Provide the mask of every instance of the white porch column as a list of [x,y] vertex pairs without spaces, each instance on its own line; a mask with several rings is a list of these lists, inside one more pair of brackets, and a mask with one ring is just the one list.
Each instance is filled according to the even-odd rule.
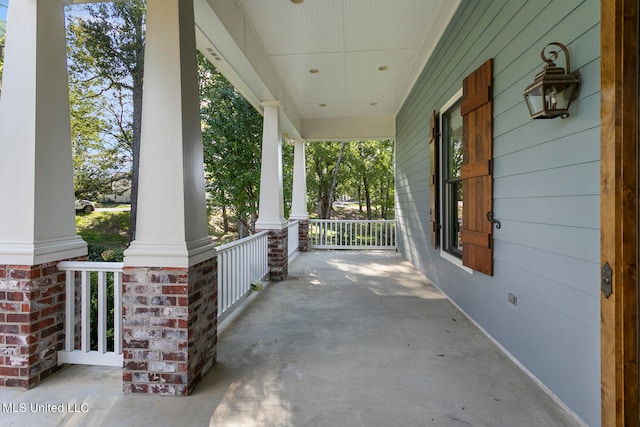
[[288,274],[288,233],[287,222],[284,216],[284,205],[282,167],[282,146],[279,125],[279,103],[275,101],[263,102],[264,112],[260,191],[259,206],[259,216],[255,226],[257,230],[270,230],[268,248],[269,276],[271,280],[284,280]]
[[0,264],[34,265],[87,255],[86,243],[76,234],[74,208],[73,177],[68,89],[66,62],[66,45],[63,6],[61,1],[41,0],[14,0],[9,4],[2,93],[0,99],[0,198],[2,205],[0,212]]
[[208,235],[202,138],[200,124],[193,1],[187,0],[148,0],[141,143],[137,225],[135,240],[125,252],[123,275],[123,347],[124,351],[123,388],[126,393],[144,393],[169,396],[185,396],[190,394],[197,383],[215,362],[217,334],[217,260],[213,241]]
[[282,153],[281,137],[279,127],[279,103],[275,101],[263,102],[264,110],[263,137],[262,148],[261,177],[259,205],[259,215],[256,225],[256,229],[265,230],[280,230],[286,227],[287,222],[284,215],[282,164]]
[[176,0],[149,0],[147,8],[147,35],[145,51],[145,80],[143,102],[137,227],[135,239],[125,253],[125,266],[163,267],[189,267],[201,261],[212,257],[214,244],[208,235],[202,142],[200,123],[193,7],[192,2]]
[[62,2],[49,0],[12,0],[9,6],[2,94],[0,98],[0,295],[0,326],[2,330],[2,354],[13,356],[0,357],[0,386],[30,388],[42,382],[58,369],[57,349],[62,348],[64,323],[65,280],[56,267],[58,261],[85,257],[88,245],[76,234],[75,222],[70,122],[66,61],[66,44]]
[[302,140],[296,140],[294,148],[294,170],[293,177],[292,200],[292,210],[290,215],[290,219],[295,220],[307,220],[309,217],[307,209],[306,173],[305,148],[305,142]]

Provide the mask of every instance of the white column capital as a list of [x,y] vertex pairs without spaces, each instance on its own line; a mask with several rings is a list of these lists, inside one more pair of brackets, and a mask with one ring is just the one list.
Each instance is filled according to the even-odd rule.
[[275,107],[279,108],[280,106],[280,102],[277,100],[265,100],[267,101],[262,101],[261,104],[264,107]]

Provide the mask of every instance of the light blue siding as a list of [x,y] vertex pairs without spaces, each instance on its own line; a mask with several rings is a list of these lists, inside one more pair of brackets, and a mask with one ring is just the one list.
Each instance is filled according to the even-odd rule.
[[[600,317],[599,306],[600,210],[600,52],[600,3],[595,0],[560,0],[550,1],[483,0],[463,2],[397,117],[396,170],[398,237],[401,252],[589,425],[600,425]],[[470,274],[445,259],[431,247],[429,231],[429,176],[428,125],[431,111],[440,109],[461,87],[462,79],[489,58],[494,59],[494,210],[503,227],[494,233],[494,277],[489,277],[477,272]],[[563,42],[570,51],[573,69],[579,69],[583,81],[578,100],[571,106],[571,118],[565,119],[531,121],[521,93],[542,67],[539,51],[551,41]],[[519,297],[517,309],[507,302],[509,292]],[[557,64],[564,67],[563,58]]]

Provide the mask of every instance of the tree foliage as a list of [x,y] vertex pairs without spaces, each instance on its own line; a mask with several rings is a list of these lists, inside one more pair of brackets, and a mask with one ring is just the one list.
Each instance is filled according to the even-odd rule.
[[[219,210],[223,216],[225,232],[229,230],[229,218],[238,224],[239,237],[243,237],[246,231],[254,232],[254,225],[259,206],[261,157],[263,118],[256,110],[226,79],[204,56],[198,53],[198,66],[200,91],[202,130],[207,191],[209,195],[208,204],[210,211]],[[284,143],[282,147],[284,196],[285,202],[285,217],[290,207],[293,167],[293,148],[291,144]]]
[[[82,89],[82,100],[87,102],[77,110],[85,111],[83,107],[96,106],[95,101],[87,101],[88,97],[100,98],[98,110],[88,111],[83,117],[91,122],[94,115],[104,121],[102,144],[107,158],[128,164],[128,177],[131,181],[131,217],[130,236],[135,237],[135,229],[137,201],[138,166],[142,108],[146,8],[144,0],[133,0],[125,2],[101,3],[81,6],[86,16],[71,18],[68,27],[69,64],[70,86]],[[91,151],[99,150],[100,146],[94,146]],[[72,95],[72,102],[77,100]]]
[[388,218],[393,208],[394,198],[394,182],[393,161],[394,152],[393,141],[355,141],[350,144],[348,160],[349,173],[345,188],[347,192],[356,196],[360,203],[361,210],[364,202],[367,219],[374,219],[374,209],[376,210],[377,216],[384,219]]
[[[109,183],[108,175],[119,177],[126,176],[132,178],[132,224],[130,230],[135,230],[135,210],[137,183],[137,168],[142,100],[145,7],[142,0],[128,2],[103,3],[82,6],[83,17],[72,18],[68,24],[69,44],[69,67],[74,136],[77,194],[87,194]],[[225,218],[230,216],[242,225],[240,229],[251,229],[258,210],[262,130],[262,117],[202,55],[198,55],[205,164],[210,209],[221,210]],[[283,148],[285,199],[290,201],[293,149],[291,145],[285,144]],[[134,169],[128,174],[112,173],[124,166]]]
[[332,204],[335,199],[335,195],[340,192],[339,188],[343,183],[337,179],[340,175],[340,167],[346,144],[345,142],[328,142],[324,143],[308,143],[306,148],[307,168],[308,172],[307,177],[307,187],[309,208],[310,212],[315,206],[318,217],[323,219],[330,218]]
[[[338,142],[307,143],[307,184],[309,211],[316,209],[319,218],[330,218],[332,204],[336,199],[338,195],[356,199],[360,204],[360,211],[366,205],[366,214],[368,219],[392,217],[394,198],[394,186],[393,163],[394,149],[392,141],[351,141],[345,144]],[[341,149],[344,145],[344,154],[340,156]],[[333,181],[335,176],[339,177],[337,183]]]
[[[130,233],[135,233],[136,203],[144,63],[145,5],[144,0],[134,0],[127,2],[101,3],[82,6],[85,16],[70,19],[68,23],[70,92],[74,154],[76,169],[76,194],[91,196],[102,192],[115,178],[124,176],[132,180],[132,211]],[[263,118],[205,57],[198,53],[198,64],[206,180],[210,209],[220,211],[225,219],[231,219],[238,223],[241,237],[243,229],[251,230],[258,211],[262,132]],[[353,141],[348,143],[307,143],[307,185],[310,202],[321,218],[330,217],[332,203],[337,195],[347,195],[361,201],[361,210],[365,205],[368,218],[392,216],[394,195],[393,166],[393,143],[389,141]],[[282,151],[286,217],[291,197],[293,146],[284,142]]]
[[258,214],[262,129],[262,119],[258,112],[244,99],[226,79],[204,56],[198,53],[198,61],[202,124],[203,128],[203,142],[207,190],[209,194],[209,210],[220,208],[225,220],[225,231],[228,231],[228,216],[233,217],[238,223],[241,236],[243,228],[251,230],[251,220]]
[[114,176],[122,165],[118,155],[118,151],[113,147],[104,147],[103,142],[103,136],[107,127],[106,122],[100,113],[101,100],[91,92],[84,92],[77,85],[71,84],[70,88],[71,126],[74,174],[74,190],[76,198],[83,199],[97,199],[100,195],[109,191]]
[[0,21],[0,91],[2,87],[2,78],[3,70],[4,56],[5,34],[5,23]]

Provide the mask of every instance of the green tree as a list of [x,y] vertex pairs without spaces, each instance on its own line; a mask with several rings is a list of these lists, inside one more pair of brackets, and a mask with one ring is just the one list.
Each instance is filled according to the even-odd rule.
[[318,218],[325,219],[330,218],[331,214],[332,204],[337,194],[340,186],[339,175],[340,167],[347,142],[323,142],[321,143],[313,143],[307,144],[306,152],[307,166],[307,191],[309,196],[308,200],[311,205],[309,209],[313,209],[313,203],[317,210]]
[[366,207],[366,215],[369,220],[374,219],[374,208],[377,217],[382,218],[389,217],[393,208],[394,198],[394,188],[393,165],[394,146],[392,141],[355,141],[350,144],[349,154],[346,158],[347,166],[349,171],[344,190],[358,197],[361,212],[363,203]]
[[[201,106],[202,129],[207,191],[209,195],[208,204],[209,211],[218,211],[222,214],[224,231],[228,233],[230,218],[238,224],[238,237],[244,237],[247,231],[254,232],[254,225],[258,212],[263,118],[255,109],[202,54],[197,53]],[[289,213],[293,176],[293,144],[283,143],[282,147],[285,217]]]
[[98,199],[100,195],[110,191],[110,186],[120,164],[117,149],[104,148],[102,136],[106,127],[106,122],[100,115],[99,103],[100,99],[91,95],[87,95],[71,84],[70,89],[71,124],[74,175],[74,189],[76,198]]
[[388,219],[393,216],[393,212],[395,196],[394,163],[394,145],[393,141],[372,141],[376,146],[376,158],[373,169],[374,203],[379,214],[378,216],[383,219]]
[[228,219],[231,215],[238,223],[239,238],[245,235],[244,229],[253,231],[253,225],[258,211],[262,131],[262,117],[203,55],[198,53],[199,78],[201,102],[201,115],[203,126],[203,142],[207,188],[209,195],[209,209],[221,208],[226,230],[228,231]]
[[103,193],[111,193],[111,185],[115,179],[128,176],[127,171],[130,167],[128,148],[122,147],[117,138],[109,137],[114,133],[109,126],[109,112],[108,98],[100,92],[106,84],[97,76],[88,75],[82,65],[91,63],[92,59],[86,48],[86,34],[80,20],[72,18],[67,26],[67,48],[69,60],[69,92],[74,172],[74,190],[77,198],[99,199]]
[[4,56],[5,34],[5,23],[0,21],[0,90],[1,92],[2,84],[2,76],[3,70]]
[[394,195],[394,177],[393,172],[394,146],[392,141],[349,141],[351,142],[313,143],[307,145],[307,186],[309,205],[309,209],[317,208],[318,218],[330,218],[332,204],[335,200],[337,195],[347,195],[356,198],[360,205],[360,212],[366,206],[366,219],[387,218],[393,215]]
[[283,185],[284,207],[284,214],[285,218],[288,218],[290,213],[291,207],[293,183],[293,178],[294,148],[294,144],[290,142],[284,142],[282,146],[283,172]]
[[107,124],[106,136],[112,140],[118,149],[120,158],[131,163],[131,223],[129,231],[131,239],[135,238],[135,227],[137,215],[137,195],[143,88],[146,6],[144,0],[133,0],[125,2],[102,3],[82,6],[82,10],[88,14],[88,18],[77,17],[71,20],[69,63],[70,74],[76,78],[78,84],[88,86],[94,93],[104,96],[103,110]]

